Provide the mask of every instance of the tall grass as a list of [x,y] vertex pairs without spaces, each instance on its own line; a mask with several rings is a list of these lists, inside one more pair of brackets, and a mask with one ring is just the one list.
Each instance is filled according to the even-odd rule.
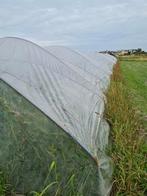
[[0,196],[5,196],[6,188],[6,184],[4,175],[2,171],[0,171]]
[[0,80],[0,171],[3,171],[3,174],[0,173],[0,195],[15,195],[15,193],[20,193],[28,196],[31,191],[32,195],[45,195],[62,196],[60,195],[69,196],[81,196],[98,195],[98,177],[97,166],[95,163],[77,142],[76,142],[59,127],[42,113],[34,106],[28,102],[25,98],[20,95],[9,86]]
[[131,100],[132,98],[129,93],[124,82],[119,64],[118,62],[114,68],[110,86],[106,94],[107,98],[106,110],[105,114],[112,128],[111,134],[112,140],[112,145],[111,152],[112,158],[114,162],[114,174],[113,179],[112,195],[118,195],[135,196],[144,195],[147,189],[147,185],[146,180],[147,176],[145,172],[145,142],[143,138],[143,128],[141,124],[140,118],[135,110]]

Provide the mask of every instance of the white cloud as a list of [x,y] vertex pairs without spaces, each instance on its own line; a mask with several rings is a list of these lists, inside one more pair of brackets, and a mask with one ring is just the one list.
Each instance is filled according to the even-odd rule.
[[131,48],[133,46],[147,48],[147,43],[146,39],[147,27],[146,23],[147,17],[147,4],[146,0],[106,0],[57,0],[41,0],[43,1],[35,0],[23,0],[19,1],[1,0],[0,15],[0,36],[21,36],[35,41],[44,45],[50,44],[61,45],[70,45],[78,48],[103,49],[127,47]]

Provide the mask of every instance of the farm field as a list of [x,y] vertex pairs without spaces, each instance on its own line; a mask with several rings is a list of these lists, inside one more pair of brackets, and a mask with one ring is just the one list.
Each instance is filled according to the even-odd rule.
[[132,100],[135,106],[141,114],[142,115],[142,119],[147,129],[147,57],[145,56],[142,57],[138,56],[139,57],[135,56],[133,57],[124,57],[120,58],[120,63],[122,71],[126,86],[129,90],[132,96]]
[[[16,92],[7,85],[1,81],[0,84],[0,91],[4,98],[0,98],[0,109],[5,113],[0,113],[1,117],[7,123],[7,127],[0,123],[0,128],[3,130],[7,130],[8,134],[3,136],[2,141],[8,143],[4,148],[5,153],[10,146],[12,154],[16,149],[20,152],[24,152],[22,148],[24,144],[29,146],[30,155],[35,157],[32,162],[32,166],[36,165],[33,178],[29,178],[29,174],[24,171],[25,180],[29,179],[28,182],[37,178],[37,171],[40,164],[43,165],[48,163],[47,167],[48,173],[46,173],[44,183],[40,185],[39,191],[34,188],[34,193],[31,195],[44,195],[49,193],[59,195],[62,193],[65,195],[90,195],[94,193],[97,194],[98,175],[95,175],[97,169],[93,161],[89,160],[88,155],[84,153],[79,145],[75,142],[71,142],[69,136],[67,135],[61,130],[60,137],[57,137],[59,127],[49,123],[48,119],[42,115],[43,114],[27,102],[24,98],[19,96]],[[110,154],[114,162],[114,169],[112,195],[142,196],[146,193],[147,187],[145,168],[145,158],[146,148],[145,141],[147,125],[147,61],[146,57],[138,57],[121,57],[119,60],[119,64],[114,68],[114,72],[111,83],[107,93],[106,117],[112,127],[112,147]],[[15,192],[15,186],[17,186],[17,177],[16,179],[16,183],[13,188],[7,184],[7,178],[9,175],[7,171],[3,172],[0,172],[0,195],[6,195],[7,189],[13,189]],[[13,164],[9,162],[6,169],[13,171],[11,174],[14,179],[14,176],[21,165],[18,165],[18,158],[21,162],[25,154],[22,153],[20,157],[14,157]],[[3,153],[3,159],[7,159],[8,155],[4,156]],[[56,130],[53,135],[50,130]],[[42,149],[41,146],[44,142],[44,146]],[[80,164],[80,173],[78,168]],[[42,175],[44,176],[44,171],[42,171]],[[50,141],[46,140],[50,137]],[[40,158],[44,155],[44,159]],[[73,162],[76,158],[77,162]],[[19,132],[14,131],[19,129]],[[39,133],[36,135],[36,130]],[[69,148],[71,153],[69,154]],[[62,165],[62,167],[57,166]]]
[[128,57],[129,56],[119,58],[118,63],[114,68],[114,70],[110,86],[107,93],[106,118],[108,119],[111,126],[112,148],[110,153],[114,163],[114,167],[112,195],[128,195],[126,196],[146,195],[147,188],[146,173],[147,169],[146,164],[146,155],[147,149],[146,140],[147,118],[146,120],[147,112],[147,87],[146,83],[147,79],[147,62],[146,57],[136,57],[138,56]]

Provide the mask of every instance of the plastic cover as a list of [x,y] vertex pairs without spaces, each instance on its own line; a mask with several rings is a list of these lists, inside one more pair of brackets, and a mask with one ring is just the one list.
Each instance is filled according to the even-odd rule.
[[99,182],[99,195],[106,195],[109,193],[111,186],[110,180],[112,171],[110,160],[105,153],[106,148],[108,144],[109,127],[103,117],[105,98],[104,93],[109,83],[113,66],[116,60],[113,56],[96,53],[85,55],[64,47],[53,47],[43,48],[31,42],[17,38],[2,38],[0,41],[0,79],[7,83],[28,100],[52,120],[84,148],[96,161],[98,166]]

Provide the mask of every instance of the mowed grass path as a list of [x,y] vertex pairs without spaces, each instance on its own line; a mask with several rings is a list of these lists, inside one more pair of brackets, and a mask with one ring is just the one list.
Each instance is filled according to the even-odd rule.
[[143,122],[145,126],[144,128],[147,130],[147,56],[145,57],[135,56],[133,57],[121,57],[120,59],[120,63],[122,72],[126,86],[129,90],[129,91],[132,96],[132,101],[137,110],[139,111],[142,117]]

